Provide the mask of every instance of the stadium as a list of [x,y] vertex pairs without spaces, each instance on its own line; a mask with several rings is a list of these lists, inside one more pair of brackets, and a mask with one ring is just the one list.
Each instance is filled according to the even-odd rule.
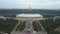
[[20,14],[16,16],[16,19],[19,20],[24,20],[22,21],[27,20],[31,20],[32,21],[36,20],[40,20],[44,17],[42,15],[38,14]]

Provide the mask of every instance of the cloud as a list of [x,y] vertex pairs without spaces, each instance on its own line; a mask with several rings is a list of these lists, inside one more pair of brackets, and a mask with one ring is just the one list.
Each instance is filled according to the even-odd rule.
[[32,8],[43,9],[56,9],[60,8],[60,0],[0,0],[0,8],[27,8],[31,5]]

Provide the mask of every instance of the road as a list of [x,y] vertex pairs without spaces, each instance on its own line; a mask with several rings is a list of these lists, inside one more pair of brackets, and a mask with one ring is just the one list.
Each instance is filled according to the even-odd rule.
[[32,21],[27,21],[25,26],[24,30],[26,34],[28,33],[28,29],[30,29],[31,30],[29,34],[32,34],[33,32],[33,30]]
[[25,27],[25,28],[29,28],[32,29],[33,28],[32,23],[32,21],[27,21]]

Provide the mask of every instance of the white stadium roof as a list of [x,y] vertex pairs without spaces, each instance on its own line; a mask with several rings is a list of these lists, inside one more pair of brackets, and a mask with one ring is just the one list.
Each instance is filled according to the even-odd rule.
[[42,15],[38,14],[18,14],[17,17],[44,17]]

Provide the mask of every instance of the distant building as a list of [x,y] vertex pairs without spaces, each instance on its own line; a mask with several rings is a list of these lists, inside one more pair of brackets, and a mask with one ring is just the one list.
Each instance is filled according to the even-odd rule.
[[54,30],[60,32],[60,27],[58,27]]
[[31,11],[32,10],[31,6],[28,6],[30,7],[26,10]]
[[56,19],[60,19],[60,16],[55,16],[53,19],[54,22]]
[[7,33],[0,31],[0,34],[9,34]]
[[0,18],[4,18],[4,16],[0,16]]

